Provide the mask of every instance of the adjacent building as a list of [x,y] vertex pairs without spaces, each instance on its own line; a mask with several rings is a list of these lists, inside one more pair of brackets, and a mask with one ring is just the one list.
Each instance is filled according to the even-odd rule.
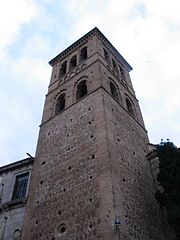
[[16,240],[20,239],[24,218],[28,193],[30,178],[34,159],[30,158],[27,158],[16,162],[2,167],[0,167],[0,240],[12,240],[12,239]]
[[161,211],[154,196],[158,184],[155,179],[158,171],[158,164],[153,145],[150,145],[137,98],[135,94],[129,72],[133,69],[130,65],[99,30],[98,28],[94,28],[49,62],[52,67],[52,73],[48,90],[46,97],[35,158],[28,158],[0,168],[0,240],[20,239],[25,240],[139,240],[169,240],[170,238],[163,228]]

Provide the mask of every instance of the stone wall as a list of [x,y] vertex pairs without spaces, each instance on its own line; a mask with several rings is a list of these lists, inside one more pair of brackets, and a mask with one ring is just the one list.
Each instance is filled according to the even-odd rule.
[[[155,190],[149,164],[146,158],[148,151],[148,139],[137,99],[134,92],[127,68],[124,62],[120,62],[109,47],[109,56],[124,68],[122,75],[112,66],[112,62],[107,62],[103,56],[104,48],[108,51],[107,43],[95,35],[84,43],[88,50],[88,57],[83,63],[79,62],[73,70],[67,72],[62,78],[58,77],[59,69],[64,60],[69,61],[74,54],[78,54],[83,44],[66,54],[58,62],[54,64],[49,88],[45,104],[36,155],[36,160],[34,165],[30,190],[30,196],[28,202],[22,239],[27,240],[43,239],[56,240],[60,239],[77,240],[107,240],[112,239],[149,240],[153,239],[164,240],[160,218],[160,210],[154,198]],[[76,100],[76,94],[77,84],[83,80],[87,82],[87,93],[83,98]],[[65,107],[59,114],[55,113],[56,98],[61,93],[65,93]],[[120,231],[114,231],[114,224],[117,217],[121,219]],[[111,87],[111,82],[115,90],[113,94]]]
[[112,177],[113,195],[114,207],[117,213],[116,214],[120,216],[122,225],[122,231],[132,239],[148,240],[153,239],[164,239],[162,229],[160,215],[161,217],[160,209],[154,197],[154,194],[156,190],[152,177],[149,163],[146,158],[148,151],[148,139],[147,134],[144,128],[136,122],[134,118],[121,108],[118,103],[107,94],[104,94],[107,124],[109,157],[111,166]]
[[[98,239],[97,226],[102,226],[101,234],[111,230],[111,219],[107,218],[107,213],[112,214],[112,203],[111,198],[112,194],[111,181],[108,164],[108,158],[106,148],[106,133],[104,128],[102,98],[102,90],[100,89],[95,93],[88,96],[81,100],[70,108],[57,116],[42,126],[41,131],[34,168],[31,189],[30,201],[28,202],[27,219],[28,224],[24,230],[24,239],[44,239],[44,235],[48,239]],[[64,228],[65,232],[61,232]]]

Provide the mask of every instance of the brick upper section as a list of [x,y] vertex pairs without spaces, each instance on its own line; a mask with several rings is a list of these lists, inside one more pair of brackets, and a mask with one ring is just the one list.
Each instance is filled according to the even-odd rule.
[[116,56],[120,61],[124,63],[124,65],[129,72],[130,70],[131,72],[132,68],[129,64],[116,49],[102,33],[96,26],[95,28],[94,28],[82,37],[67,48],[59,54],[56,57],[49,61],[49,64],[53,67],[57,62],[71,53],[75,48],[80,46],[86,42],[89,38],[95,35],[99,37],[102,41],[104,44],[112,54]]

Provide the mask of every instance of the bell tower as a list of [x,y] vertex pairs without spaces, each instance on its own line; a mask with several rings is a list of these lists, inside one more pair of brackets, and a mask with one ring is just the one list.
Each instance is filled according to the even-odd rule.
[[150,169],[149,163],[146,158],[148,151],[148,138],[138,102],[132,84],[129,73],[133,69],[98,29],[95,28],[89,32],[49,62],[52,67],[52,73],[48,93],[46,97],[33,169],[24,227],[22,236],[22,240],[62,240],[120,240],[149,240],[164,240],[161,226],[160,211],[154,197],[155,188]]

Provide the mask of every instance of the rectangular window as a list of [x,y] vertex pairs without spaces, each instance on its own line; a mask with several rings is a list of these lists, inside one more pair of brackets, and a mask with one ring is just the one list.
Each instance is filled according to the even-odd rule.
[[19,175],[16,176],[16,177],[13,193],[12,200],[13,200],[25,197],[26,196],[27,184],[28,184],[29,172]]

